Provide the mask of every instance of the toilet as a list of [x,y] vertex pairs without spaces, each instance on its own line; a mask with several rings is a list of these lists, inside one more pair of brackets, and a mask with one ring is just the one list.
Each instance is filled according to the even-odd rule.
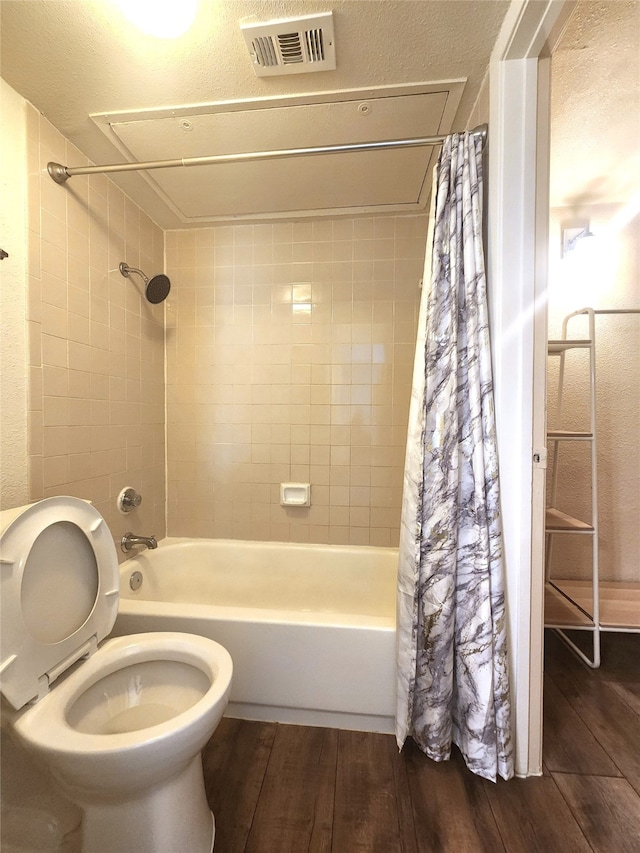
[[105,639],[114,625],[118,608],[119,572],[114,542],[106,522],[90,503],[73,497],[52,497],[24,507],[0,512],[0,633],[0,692],[3,698],[3,713],[21,743],[46,764],[64,795],[82,808],[82,853],[211,853],[216,826],[205,795],[201,751],[217,727],[228,702],[233,666],[228,652],[214,641],[191,634],[160,632]]

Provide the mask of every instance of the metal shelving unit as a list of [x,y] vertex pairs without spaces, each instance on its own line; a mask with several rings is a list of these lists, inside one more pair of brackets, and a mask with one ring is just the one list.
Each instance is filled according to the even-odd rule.
[[[589,424],[586,430],[551,429],[547,433],[547,441],[552,443],[552,474],[545,522],[546,544],[546,581],[551,596],[562,596],[565,600],[568,611],[575,610],[573,621],[577,623],[572,629],[592,631],[593,645],[592,657],[587,656],[565,633],[566,624],[549,624],[546,613],[545,622],[549,627],[554,627],[575,653],[591,667],[596,668],[600,665],[600,646],[598,536],[597,467],[595,330],[595,319],[593,309],[585,308],[564,317],[561,339],[548,341],[548,355],[560,359],[558,378],[557,403],[557,420],[560,425],[563,421],[563,403],[567,355],[574,351],[587,350],[589,366]],[[586,609],[577,603],[560,584],[554,581],[551,575],[551,564],[554,540],[557,535],[578,535],[590,537],[591,543],[591,573],[592,593],[590,599],[590,606]],[[591,517],[589,521],[580,519],[556,507],[560,474],[560,455],[563,442],[588,442],[590,450],[591,490]],[[571,319],[588,314],[589,337],[585,339],[570,339],[568,335]]]
[[[597,668],[600,664],[600,631],[640,631],[640,583],[599,582],[599,563],[596,397],[596,314],[640,314],[640,309],[594,310],[590,308],[583,308],[566,316],[563,322],[561,339],[548,341],[548,356],[559,359],[556,419],[560,426],[563,422],[564,414],[563,409],[567,358],[575,351],[588,351],[589,391],[589,422],[584,430],[552,429],[547,432],[548,443],[552,445],[551,463],[552,471],[546,514],[546,554],[545,625],[556,630],[565,643],[590,667]],[[589,519],[578,518],[557,506],[559,481],[562,476],[561,449],[568,442],[587,442],[590,454],[591,503]],[[588,537],[591,547],[591,564],[587,577],[570,580],[556,577],[552,569],[553,546],[557,536],[568,535]],[[591,632],[592,636],[592,656],[584,653],[567,634],[566,630]],[[569,338],[573,318],[586,316],[588,321],[588,338]]]

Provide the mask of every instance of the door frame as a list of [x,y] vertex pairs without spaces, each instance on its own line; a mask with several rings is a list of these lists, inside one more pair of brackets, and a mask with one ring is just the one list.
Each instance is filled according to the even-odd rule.
[[495,402],[501,482],[507,598],[507,611],[515,749],[515,770],[517,777],[542,774],[544,526],[547,313],[546,309],[549,201],[549,144],[550,56],[576,3],[568,0],[512,0],[491,58],[489,70],[488,237],[488,289],[492,342]]

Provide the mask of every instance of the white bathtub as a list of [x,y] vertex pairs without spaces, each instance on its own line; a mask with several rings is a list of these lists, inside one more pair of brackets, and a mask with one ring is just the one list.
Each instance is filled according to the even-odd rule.
[[[216,640],[226,647],[234,660],[234,675],[228,714],[235,717],[384,732],[392,732],[395,709],[395,611],[397,550],[388,548],[333,546],[168,538],[154,551],[147,551],[121,565],[120,609],[113,635],[160,630],[193,632]],[[144,576],[138,591],[130,589],[130,577],[135,570]]]

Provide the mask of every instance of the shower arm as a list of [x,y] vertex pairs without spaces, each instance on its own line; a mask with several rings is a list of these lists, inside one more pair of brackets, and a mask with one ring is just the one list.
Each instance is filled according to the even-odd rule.
[[[92,166],[70,167],[53,162],[48,163],[47,170],[51,178],[58,184],[64,184],[71,176],[93,174],[151,170],[165,168],[211,165],[226,163],[245,162],[264,160],[273,160],[326,154],[421,147],[429,145],[440,145],[448,135],[437,136],[324,146],[216,155],[153,161]],[[471,133],[481,137],[483,148],[486,142],[488,128],[486,124],[473,129]]]
[[139,275],[143,280],[148,285],[149,279],[142,270],[129,266],[124,262],[119,263],[119,270],[123,277],[128,278],[131,273],[135,273]]

